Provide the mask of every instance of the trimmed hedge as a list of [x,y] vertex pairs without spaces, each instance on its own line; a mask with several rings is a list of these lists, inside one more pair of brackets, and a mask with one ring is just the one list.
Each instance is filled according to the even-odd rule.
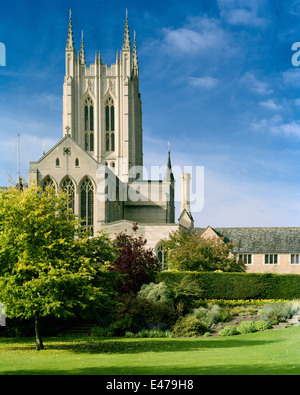
[[204,292],[202,298],[205,299],[225,299],[229,300],[240,299],[244,300],[251,299],[285,299],[287,300],[300,299],[300,275],[294,274],[253,273],[237,273],[203,272],[169,271],[164,271],[157,274],[155,282],[164,282],[168,285],[180,283],[183,277],[187,276],[196,281]]

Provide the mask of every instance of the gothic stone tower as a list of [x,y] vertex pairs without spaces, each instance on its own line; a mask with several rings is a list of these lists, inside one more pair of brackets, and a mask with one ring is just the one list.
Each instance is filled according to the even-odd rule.
[[120,55],[117,51],[116,63],[109,66],[102,62],[100,51],[95,56],[95,62],[88,67],[86,63],[84,42],[82,33],[81,47],[77,57],[74,47],[71,14],[70,16],[67,43],[65,53],[66,66],[63,93],[63,134],[69,134],[80,147],[87,152],[98,162],[107,164],[122,181],[127,182],[129,169],[133,166],[143,166],[142,141],[142,112],[141,97],[139,91],[139,71],[136,42],[135,36],[132,50],[131,48],[127,12],[126,19],[123,46]]
[[[57,191],[61,189],[68,190],[70,197],[70,208],[81,218],[84,225],[92,230],[94,234],[102,229],[113,235],[124,229],[132,229],[132,223],[138,223],[142,234],[148,237],[153,245],[177,226],[175,222],[174,187],[175,181],[173,176],[169,151],[165,174],[162,180],[144,180],[142,168],[143,164],[142,137],[142,108],[139,90],[139,70],[135,37],[131,48],[127,13],[122,51],[116,55],[116,62],[110,66],[102,62],[100,52],[96,53],[95,62],[87,66],[86,61],[83,34],[80,49],[77,54],[74,46],[71,13],[69,20],[67,43],[65,50],[65,73],[63,91],[63,138],[36,162],[30,162],[28,181],[29,185],[36,183],[42,187],[51,186]],[[138,172],[131,171],[138,168]]]

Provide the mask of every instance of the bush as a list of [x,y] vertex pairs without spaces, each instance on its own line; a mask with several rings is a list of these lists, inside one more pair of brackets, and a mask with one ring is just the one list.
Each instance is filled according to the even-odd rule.
[[255,324],[253,321],[244,321],[237,327],[237,331],[241,334],[253,333],[257,331]]
[[284,322],[289,318],[290,318],[296,313],[297,309],[296,305],[290,302],[284,303],[278,302],[280,303],[273,303],[265,306],[257,313],[261,316],[263,320],[268,321],[271,325],[275,325],[279,323],[280,322]]
[[173,301],[176,306],[181,305],[183,313],[189,312],[191,308],[195,307],[195,301],[200,298],[203,294],[203,290],[197,281],[193,276],[183,276],[178,283],[167,284],[169,288],[172,292]]
[[145,298],[149,300],[154,303],[164,303],[171,306],[173,303],[172,293],[171,291],[164,282],[161,282],[157,284],[156,284],[152,282],[149,284],[144,284],[138,294],[139,297]]
[[225,327],[221,330],[220,330],[218,334],[221,336],[230,336],[237,335],[240,333],[238,332],[236,327],[232,325],[228,325]]
[[197,336],[202,335],[207,332],[208,328],[207,325],[195,317],[191,315],[190,315],[179,318],[178,320],[174,326],[173,331],[174,336],[181,337],[193,337]]
[[125,318],[127,316],[131,317],[132,321],[130,326],[126,328],[127,331],[131,331],[135,333],[142,329],[148,329],[159,324],[161,329],[170,329],[176,322],[179,316],[174,307],[171,307],[164,303],[155,303],[147,299],[134,296],[135,295],[124,295],[117,299],[118,304],[114,316],[114,320],[118,321]]
[[255,327],[257,331],[263,331],[269,329],[273,328],[272,327],[272,326],[269,322],[261,320],[260,321],[256,321],[255,323]]
[[231,309],[231,315],[236,315],[251,314],[255,314],[255,309],[253,307],[241,306],[235,306],[235,307]]
[[214,304],[210,304],[209,303],[208,308],[201,307],[194,309],[192,315],[207,325],[207,327],[211,328],[213,324],[226,320],[227,316],[224,312],[222,308],[219,306]]

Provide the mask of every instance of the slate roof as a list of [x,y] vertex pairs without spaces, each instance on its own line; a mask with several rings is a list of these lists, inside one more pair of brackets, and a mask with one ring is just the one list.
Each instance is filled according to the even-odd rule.
[[[246,228],[240,227],[242,228],[212,228],[220,237],[224,237],[225,242],[231,242],[235,245],[232,252],[300,252],[300,227],[266,227]],[[202,234],[206,228],[195,228],[195,230]]]

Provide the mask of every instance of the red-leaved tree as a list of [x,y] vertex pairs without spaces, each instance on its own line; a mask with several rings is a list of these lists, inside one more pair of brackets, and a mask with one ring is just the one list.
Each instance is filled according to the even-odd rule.
[[117,259],[110,265],[109,270],[117,272],[122,275],[122,280],[118,285],[118,291],[123,294],[129,293],[131,292],[136,293],[140,290],[141,286],[160,270],[160,263],[152,248],[146,248],[147,240],[142,237],[137,235],[138,226],[135,223],[133,227],[134,234],[132,235],[122,232],[117,235],[115,242],[117,249],[118,247],[119,253]]

